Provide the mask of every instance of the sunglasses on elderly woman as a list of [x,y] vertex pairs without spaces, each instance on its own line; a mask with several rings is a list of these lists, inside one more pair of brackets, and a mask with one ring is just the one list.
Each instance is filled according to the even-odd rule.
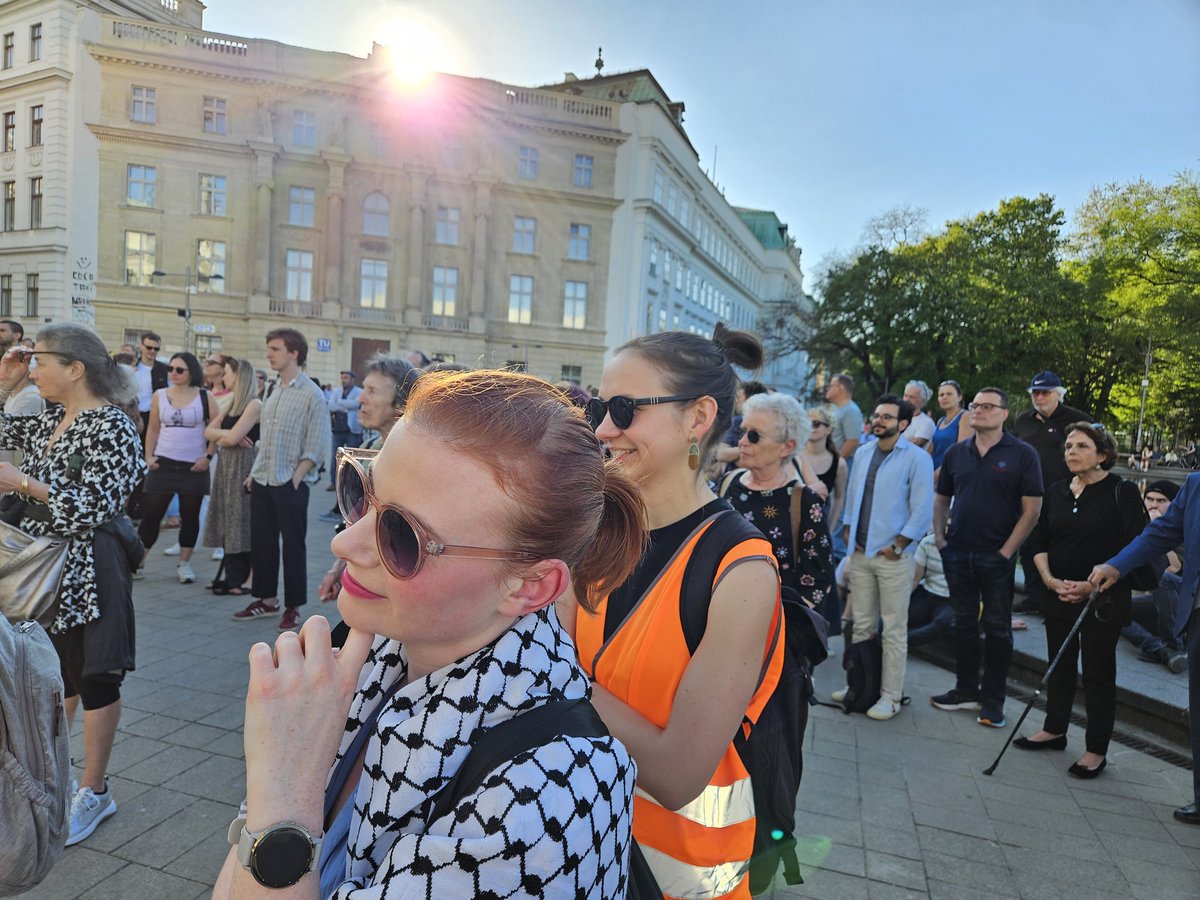
[[750,444],[758,444],[763,439],[764,435],[760,432],[754,429],[739,429],[739,436],[745,436]]
[[613,423],[617,428],[626,429],[632,424],[634,413],[637,407],[695,400],[695,396],[672,395],[668,396],[641,398],[631,398],[623,396],[615,396],[607,400],[592,397],[585,408],[586,416],[593,429],[598,429],[607,415],[611,417]]
[[339,449],[336,474],[336,497],[341,514],[350,525],[365,517],[369,507],[374,507],[377,514],[375,532],[378,553],[386,570],[397,579],[409,579],[415,576],[427,558],[440,556],[506,560],[533,560],[529,554],[516,551],[443,543],[409,511],[397,506],[380,503],[371,490],[368,470],[378,451],[344,447]]

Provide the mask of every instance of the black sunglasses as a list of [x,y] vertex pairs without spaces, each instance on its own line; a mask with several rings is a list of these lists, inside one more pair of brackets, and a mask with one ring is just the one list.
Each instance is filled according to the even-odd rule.
[[170,366],[169,371],[175,374],[187,374],[189,370],[185,367],[174,366]]
[[739,436],[745,436],[750,444],[758,444],[763,436],[760,432],[754,429],[739,429]]
[[337,457],[336,494],[338,506],[347,523],[352,525],[362,519],[372,505],[377,511],[375,534],[380,560],[389,573],[400,580],[414,577],[428,557],[445,556],[505,560],[534,560],[528,554],[516,551],[448,544],[443,543],[410,512],[400,507],[379,503],[370,488],[367,470],[379,451],[356,448],[339,448]]
[[639,398],[635,399],[623,396],[615,396],[607,400],[596,398],[589,400],[585,408],[586,416],[593,429],[598,429],[607,415],[611,416],[613,424],[620,429],[628,428],[632,423],[636,408],[642,406],[696,400],[696,396],[671,395],[659,397]]

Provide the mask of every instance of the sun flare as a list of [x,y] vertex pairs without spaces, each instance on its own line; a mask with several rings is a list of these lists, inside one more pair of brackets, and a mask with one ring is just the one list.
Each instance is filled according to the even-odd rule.
[[390,19],[381,27],[377,39],[386,49],[392,73],[399,83],[412,87],[419,86],[427,82],[436,71],[448,71],[454,68],[452,41],[438,24],[428,19],[411,14],[404,14]]

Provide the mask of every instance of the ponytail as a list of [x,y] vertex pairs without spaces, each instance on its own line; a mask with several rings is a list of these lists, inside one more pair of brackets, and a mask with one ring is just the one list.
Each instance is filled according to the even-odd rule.
[[641,491],[633,480],[614,462],[605,462],[602,514],[598,531],[579,562],[572,570],[572,580],[580,606],[593,613],[606,593],[625,582],[632,573],[644,551],[648,540],[647,514]]

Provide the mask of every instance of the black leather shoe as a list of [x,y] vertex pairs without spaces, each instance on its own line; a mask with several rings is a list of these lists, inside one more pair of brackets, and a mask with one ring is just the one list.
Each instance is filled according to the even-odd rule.
[[1200,807],[1194,803],[1174,810],[1173,815],[1176,820],[1187,824],[1196,825],[1200,825]]
[[1067,745],[1067,739],[1066,735],[1061,735],[1057,737],[1045,740],[1035,740],[1025,737],[1020,737],[1014,740],[1013,745],[1022,749],[1029,750],[1056,750],[1061,751],[1066,749]]
[[1068,770],[1069,775],[1082,779],[1095,779],[1106,767],[1107,759],[1102,759],[1101,763],[1095,768],[1088,768],[1077,762],[1071,765]]

